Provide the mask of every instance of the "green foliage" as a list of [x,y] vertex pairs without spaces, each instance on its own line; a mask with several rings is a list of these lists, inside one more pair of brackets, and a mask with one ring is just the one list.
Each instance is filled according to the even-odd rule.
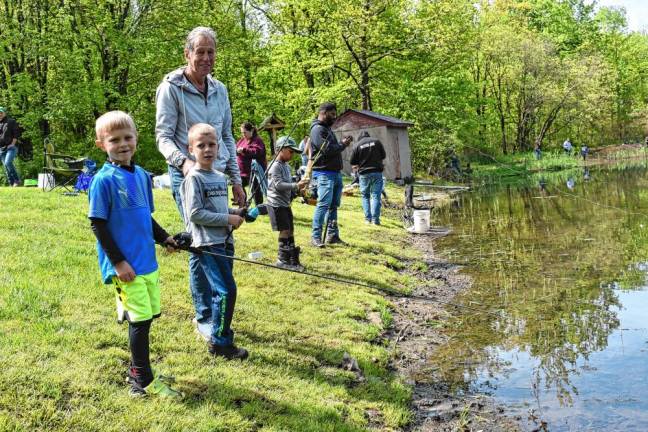
[[23,125],[37,147],[48,136],[63,153],[92,154],[94,118],[107,110],[119,108],[133,113],[140,130],[140,163],[156,174],[165,170],[164,161],[154,147],[155,90],[164,74],[183,64],[184,36],[196,25],[211,25],[218,33],[218,53],[214,75],[228,86],[233,112],[233,128],[248,120],[258,124],[274,111],[298,135],[304,134],[319,102],[335,99],[340,109],[365,108],[415,122],[410,132],[414,165],[419,172],[442,173],[448,148],[452,147],[470,156],[482,151],[494,155],[530,150],[537,142],[545,149],[557,148],[566,137],[595,147],[643,138],[648,96],[648,35],[628,31],[625,16],[618,8],[596,8],[587,0],[511,0],[474,2],[470,0],[408,0],[346,1],[284,0],[217,2],[200,0],[189,4],[175,0],[150,1],[112,0],[98,3],[85,0],[40,0],[36,2],[2,2],[0,12],[0,100]]

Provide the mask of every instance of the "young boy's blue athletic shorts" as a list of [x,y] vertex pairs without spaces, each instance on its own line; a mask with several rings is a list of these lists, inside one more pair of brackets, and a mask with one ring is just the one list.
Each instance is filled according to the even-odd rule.
[[131,323],[146,321],[160,316],[160,303],[159,270],[143,275],[139,275],[131,282],[124,282],[114,276],[113,281],[116,291],[117,317],[118,322],[121,323],[125,320]]

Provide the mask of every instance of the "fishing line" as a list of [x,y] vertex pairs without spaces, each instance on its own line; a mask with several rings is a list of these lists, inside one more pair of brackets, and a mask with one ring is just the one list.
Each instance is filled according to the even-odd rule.
[[432,299],[420,296],[404,294],[392,287],[388,288],[382,288],[378,286],[355,280],[339,278],[318,273],[303,271],[281,267],[275,265],[214,252],[206,251],[196,247],[188,246],[188,238],[186,233],[181,233],[174,236],[179,249],[185,250],[197,254],[205,254],[261,266],[278,270],[286,271],[303,275],[332,281],[345,284],[363,287],[376,291],[389,294],[395,297],[408,299],[413,299],[445,305],[499,317],[499,314],[490,311],[440,300]]
[[558,189],[555,189],[558,193],[569,197],[582,200],[604,208],[616,210],[629,214],[643,216],[648,218],[648,214],[640,212],[636,212],[613,206],[605,204],[600,203],[577,195],[562,191]]

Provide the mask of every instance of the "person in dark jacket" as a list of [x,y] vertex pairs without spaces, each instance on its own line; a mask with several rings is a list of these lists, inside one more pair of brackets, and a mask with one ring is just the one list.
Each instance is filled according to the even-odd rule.
[[13,162],[17,154],[17,140],[19,137],[19,130],[17,122],[6,114],[6,107],[0,107],[0,160],[4,167],[7,178],[8,184],[15,187],[20,185],[20,179]]
[[[320,105],[317,119],[313,120],[310,131],[311,151],[313,166],[313,178],[317,183],[317,202],[312,224],[312,246],[323,247],[325,243],[334,244],[345,244],[340,238],[337,222],[337,210],[340,205],[343,185],[341,172],[342,168],[342,153],[352,141],[352,137],[346,137],[339,143],[331,128],[337,117],[337,111],[335,103],[327,102]],[[328,226],[326,238],[322,239],[323,228],[325,218]]]
[[383,160],[387,157],[384,148],[380,140],[370,137],[369,133],[365,131],[353,150],[350,162],[353,167],[357,167],[357,171],[359,175],[360,192],[362,199],[362,206],[365,217],[365,222],[380,225],[381,199],[381,194],[384,186],[382,173],[383,169]]
[[256,160],[265,171],[267,164],[265,145],[257,133],[257,129],[249,122],[244,122],[240,128],[242,136],[236,145],[237,160],[243,187],[250,186],[250,192],[253,196],[257,206],[263,202],[263,194],[257,178],[252,176],[251,169],[252,160]]

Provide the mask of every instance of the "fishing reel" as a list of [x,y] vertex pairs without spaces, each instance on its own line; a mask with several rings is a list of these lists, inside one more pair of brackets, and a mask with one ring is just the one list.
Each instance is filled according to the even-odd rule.
[[[303,203],[310,205],[316,205],[317,201],[317,185],[316,181],[311,180],[305,188],[292,193],[291,200],[301,197]],[[293,182],[298,183],[307,176],[306,170],[302,167],[296,171],[296,175],[292,177]]]
[[311,186],[306,188],[301,192],[299,196],[302,198],[302,202],[305,204],[309,205],[314,206],[317,204],[317,189],[316,185],[313,189],[312,184]]
[[259,215],[267,215],[268,211],[265,204],[260,204],[255,207],[251,208],[246,208],[241,212],[240,216],[244,218],[246,223],[250,223],[255,221]]
[[177,243],[177,248],[184,250],[189,250],[191,246],[192,242],[192,237],[190,233],[188,232],[179,232],[173,236],[173,240]]

